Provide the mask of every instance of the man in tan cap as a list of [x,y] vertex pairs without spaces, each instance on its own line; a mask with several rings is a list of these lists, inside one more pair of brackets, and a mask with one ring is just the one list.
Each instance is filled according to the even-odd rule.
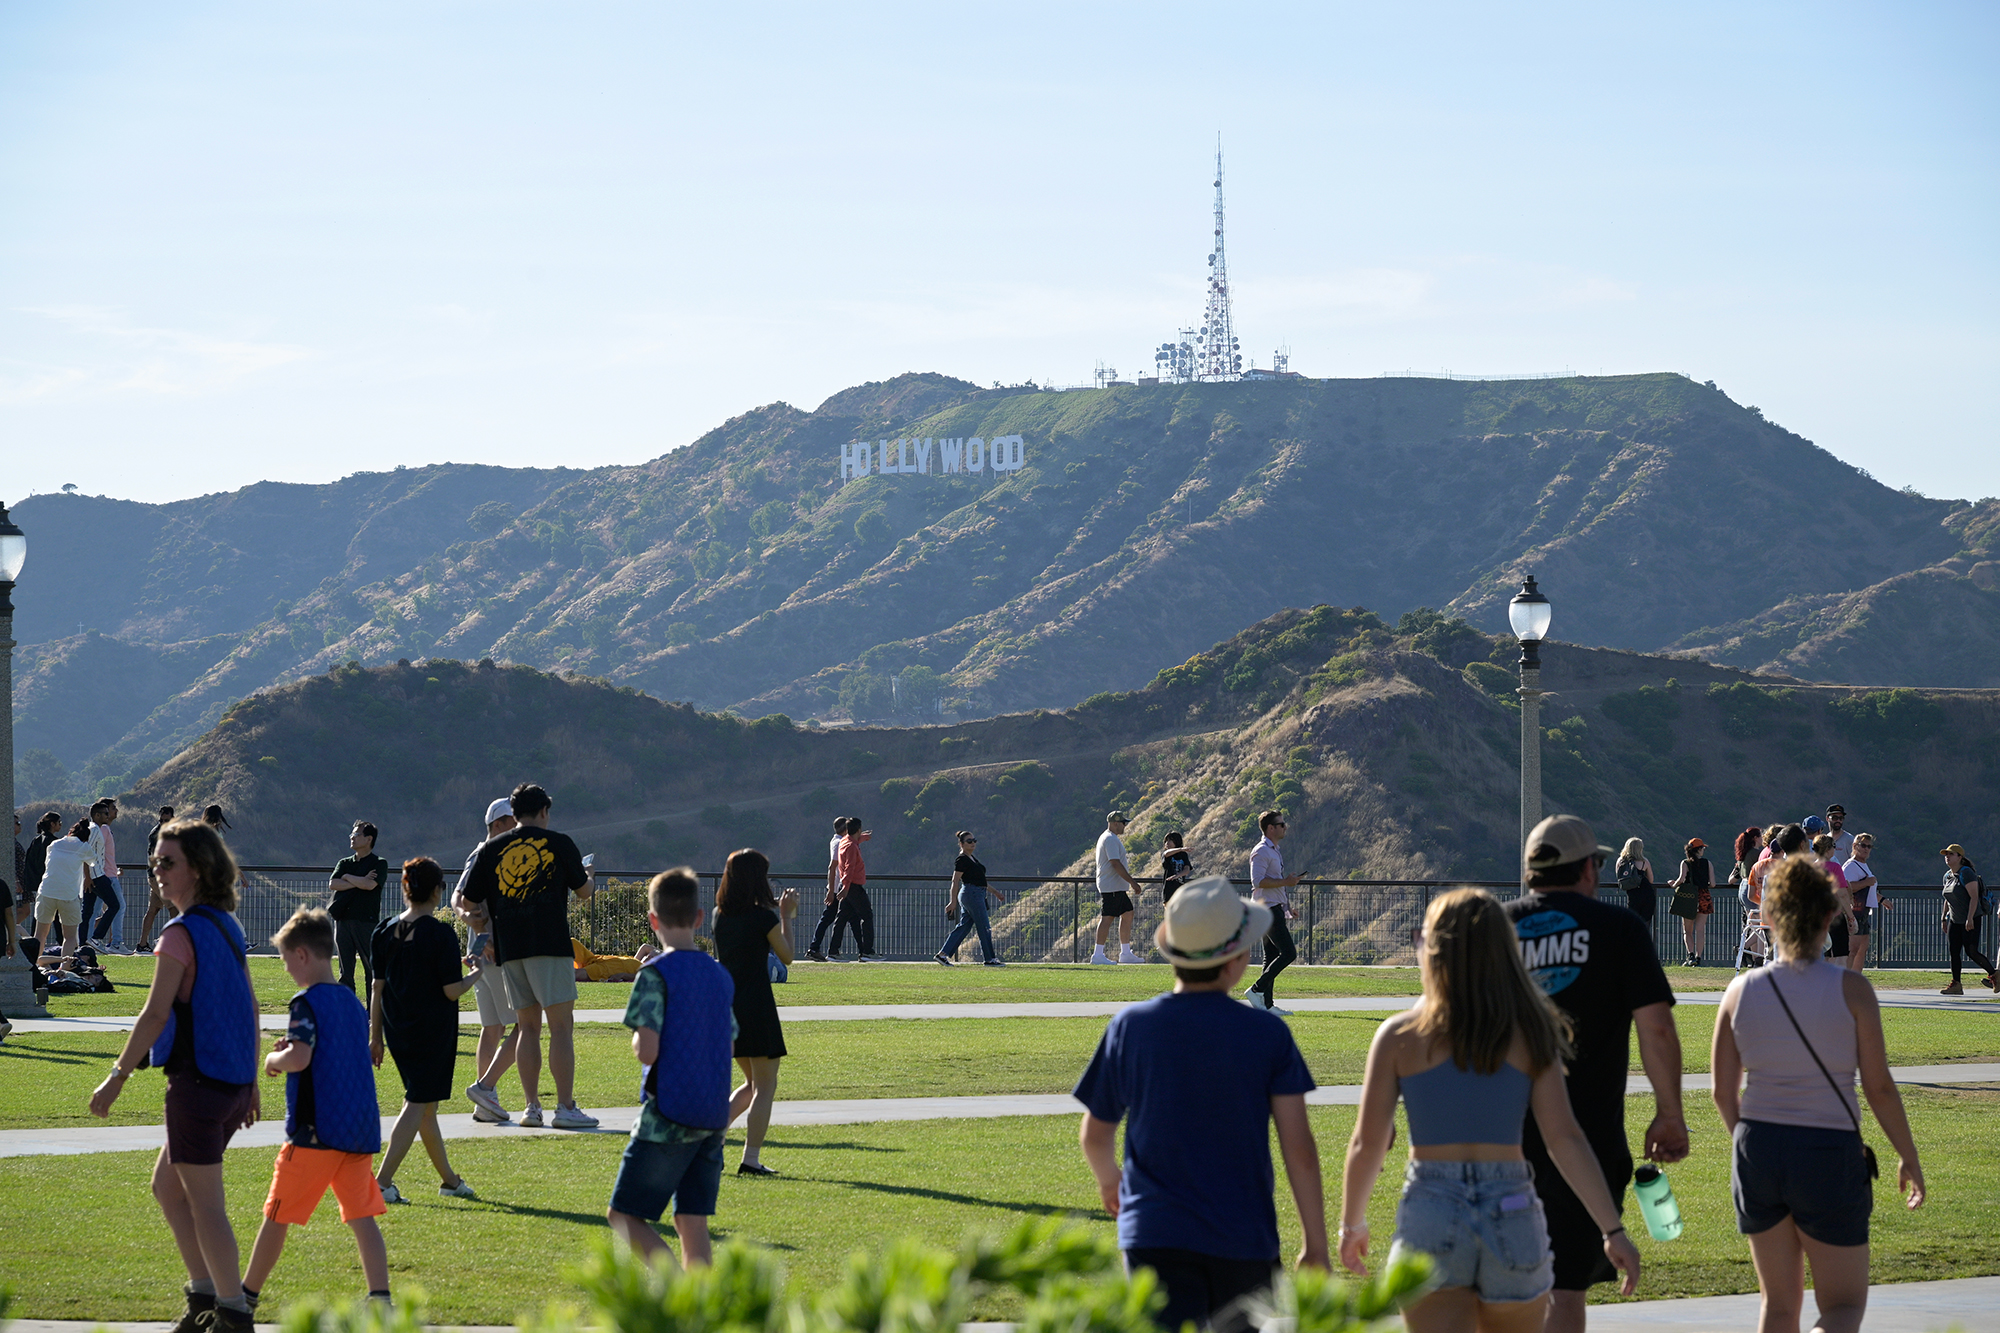
[[[1232,998],[1253,946],[1272,924],[1269,907],[1238,897],[1225,878],[1211,875],[1185,885],[1169,900],[1154,942],[1176,971],[1173,992],[1128,1007],[1113,1018],[1073,1093],[1085,1105],[1080,1142],[1106,1210],[1115,1217],[1127,1271],[1151,1267],[1168,1299],[1155,1318],[1162,1328],[1249,1326],[1248,1299],[1268,1288],[1280,1262],[1269,1139],[1273,1120],[1305,1240],[1298,1263],[1325,1269],[1329,1260],[1319,1157],[1303,1099],[1315,1084],[1284,1021]],[[1118,1122],[1128,1116],[1122,1172],[1115,1151]]]
[[1943,904],[1941,925],[1947,936],[1951,966],[1951,981],[1940,993],[1946,995],[1962,995],[1961,970],[1963,959],[1968,958],[1987,974],[1983,984],[2000,991],[2000,976],[1996,976],[1994,962],[1980,953],[1977,946],[1980,915],[1983,905],[1983,881],[1960,844],[1953,843],[1940,850],[1946,866],[1943,878]]
[[[1682,1055],[1671,1012],[1675,999],[1644,921],[1625,908],[1598,901],[1596,893],[1603,863],[1614,855],[1582,818],[1563,814],[1542,820],[1529,836],[1523,856],[1527,890],[1507,905],[1529,971],[1573,1024],[1575,1053],[1565,1078],[1573,1111],[1593,1149],[1614,1199],[1620,1203],[1634,1170],[1624,1123],[1631,1032],[1637,1026],[1643,1068],[1655,1094],[1656,1112],[1644,1139],[1646,1157],[1666,1164],[1684,1159],[1689,1147],[1681,1094]],[[1555,1167],[1531,1113],[1525,1121],[1522,1149],[1535,1168],[1536,1189],[1543,1201],[1554,1266],[1554,1290],[1545,1333],[1582,1333],[1587,1287],[1618,1276],[1603,1254],[1602,1232]]]

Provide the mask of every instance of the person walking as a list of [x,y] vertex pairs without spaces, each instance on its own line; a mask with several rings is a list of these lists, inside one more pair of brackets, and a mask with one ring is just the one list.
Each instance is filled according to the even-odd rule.
[[1165,834],[1161,856],[1162,890],[1162,904],[1170,900],[1179,888],[1195,876],[1190,854],[1185,850],[1183,833],[1178,829]]
[[332,896],[327,910],[335,924],[339,964],[339,984],[355,991],[354,971],[358,957],[363,980],[359,995],[366,996],[373,994],[374,965],[371,952],[372,940],[380,915],[381,896],[388,872],[388,862],[374,852],[378,834],[375,824],[357,819],[350,830],[350,855],[337,861],[328,883]]
[[1246,990],[1245,997],[1249,1004],[1286,1017],[1292,1012],[1278,1007],[1274,999],[1277,976],[1298,956],[1289,925],[1297,917],[1288,897],[1288,890],[1301,882],[1301,874],[1285,875],[1280,844],[1288,834],[1285,813],[1269,809],[1259,816],[1260,840],[1252,849],[1250,860],[1251,897],[1271,909],[1271,923],[1263,941],[1264,961],[1257,980]]
[[857,960],[865,962],[883,961],[876,951],[873,908],[866,886],[866,867],[860,844],[872,839],[872,832],[863,828],[860,816],[848,816],[846,830],[837,847],[838,910],[830,943],[832,956],[839,956],[843,931],[851,928],[857,949]]
[[478,1196],[452,1167],[437,1119],[438,1104],[452,1096],[458,1039],[460,997],[473,987],[479,964],[473,961],[473,976],[464,975],[465,956],[455,931],[436,915],[443,893],[444,871],[433,858],[417,857],[403,863],[401,881],[406,910],[376,927],[369,946],[375,969],[369,1004],[369,1046],[372,1063],[379,1068],[385,1051],[392,1057],[405,1091],[404,1105],[393,1126],[375,1178],[385,1204],[408,1203],[393,1178],[419,1135],[440,1180],[439,1194],[469,1200]]
[[[166,909],[166,903],[158,888],[156,877],[147,869],[148,898],[141,928],[141,940],[137,946],[137,952],[150,954],[153,950],[153,928],[155,921]],[[158,811],[155,823],[147,832],[147,859],[149,867],[162,829],[174,819],[174,806],[161,806]]]
[[1946,995],[1962,995],[1961,968],[1963,959],[1968,958],[1986,973],[1984,984],[1999,992],[1994,963],[1977,950],[1977,924],[1983,905],[1983,881],[1960,844],[1953,843],[1940,850],[1946,867],[1943,877],[1941,927],[1946,935],[1950,953],[1951,981],[1940,993]]
[[[479,847],[462,893],[469,903],[486,904],[492,915],[495,951],[520,1030],[516,1059],[528,1100],[519,1123],[533,1129],[543,1124],[539,1094],[542,1059],[540,1040],[545,1018],[549,1029],[548,1062],[558,1099],[552,1127],[588,1130],[599,1123],[575,1104],[574,1010],[577,993],[568,923],[568,901],[588,901],[594,891],[591,874],[573,840],[548,828],[552,801],[541,786],[523,782],[508,798],[518,826]],[[468,1099],[496,1114],[502,1110],[494,1090],[477,1081],[466,1089]]]
[[962,829],[956,833],[958,851],[948,892],[947,919],[955,922],[934,959],[942,965],[953,966],[957,950],[971,931],[977,930],[986,966],[1002,966],[994,947],[990,928],[989,905],[1004,902],[1006,895],[988,885],[986,868],[977,856],[977,837],[968,831]]
[[1650,861],[1646,858],[1642,839],[1633,836],[1627,840],[1616,864],[1615,872],[1618,884],[1625,894],[1627,907],[1651,928],[1656,912],[1656,888]]
[[[119,814],[116,800],[103,797],[90,807],[90,860],[93,871],[80,903],[81,926],[79,942],[90,941],[100,953],[122,954],[122,930],[114,933],[113,928],[121,912],[122,903],[119,891],[119,874],[113,825]],[[94,904],[103,904],[104,910],[92,927]]]
[[[483,904],[472,903],[463,896],[482,842],[471,850],[452,894],[452,906],[467,927],[466,964],[472,971],[480,1031],[476,1050],[475,1081],[489,1097],[474,1104],[474,1119],[484,1123],[510,1123],[511,1115],[498,1100],[498,1080],[515,1064],[520,1030],[494,949],[490,910]],[[517,827],[508,798],[502,796],[489,803],[484,816],[487,841]]]
[[[1524,861],[1527,891],[1504,905],[1519,934],[1523,964],[1572,1024],[1574,1051],[1565,1073],[1570,1105],[1599,1162],[1607,1186],[1619,1208],[1633,1169],[1624,1123],[1631,1038],[1636,1028],[1641,1064],[1654,1095],[1655,1113],[1641,1140],[1645,1157],[1660,1164],[1681,1161],[1688,1154],[1688,1133],[1682,1107],[1682,1054],[1672,1011],[1674,996],[1650,937],[1635,914],[1595,898],[1600,871],[1611,850],[1599,845],[1589,823],[1568,815],[1545,818],[1529,836]],[[1604,1254],[1602,1229],[1578,1195],[1566,1184],[1532,1116],[1524,1127],[1522,1150],[1534,1168],[1535,1189],[1544,1204],[1555,1267],[1547,1333],[1584,1333],[1587,1288],[1617,1275]]]
[[144,1006],[106,1079],[90,1097],[89,1113],[105,1119],[143,1058],[165,1071],[165,1144],[153,1168],[152,1187],[187,1273],[186,1308],[172,1327],[178,1333],[253,1333],[252,1316],[241,1286],[240,1252],[224,1195],[223,1154],[234,1133],[260,1118],[258,1006],[247,962],[245,937],[235,919],[239,870],[224,841],[207,825],[183,819],[162,830],[152,868],[177,915],[163,932],[156,948],[154,977]]
[[1875,992],[1866,979],[1819,957],[1820,943],[1840,910],[1831,881],[1816,864],[1797,856],[1784,859],[1766,879],[1763,910],[1776,955],[1773,963],[1734,978],[1717,1009],[1711,1059],[1714,1104],[1733,1141],[1731,1180],[1739,1231],[1747,1237],[1762,1297],[1759,1333],[1796,1333],[1802,1314],[1806,1263],[1811,1266],[1818,1318],[1813,1327],[1826,1333],[1848,1333],[1861,1327],[1868,1294],[1874,1157],[1862,1139],[1855,1081],[1857,1072],[1872,1113],[1898,1153],[1897,1187],[1911,1210],[1925,1202],[1925,1183],[1916,1145],[1887,1059],[1885,1037]]
[[1548,1316],[1554,1273],[1544,1209],[1534,1200],[1535,1173],[1520,1145],[1530,1114],[1565,1180],[1602,1236],[1602,1256],[1625,1276],[1620,1294],[1633,1295],[1642,1268],[1591,1144],[1576,1120],[1563,1079],[1563,1058],[1570,1053],[1567,1022],[1526,971],[1516,933],[1499,900],[1483,890],[1459,889],[1439,897],[1426,910],[1421,951],[1422,996],[1414,1008],[1382,1022],[1373,1038],[1344,1174],[1340,1253],[1343,1266],[1362,1276],[1369,1242],[1367,1204],[1393,1139],[1395,1106],[1402,1099],[1409,1121],[1410,1155],[1388,1258],[1414,1252],[1432,1258],[1434,1289],[1403,1311],[1408,1328],[1440,1332],[1541,1333]]
[[1848,957],[1848,967],[1858,973],[1865,968],[1873,926],[1879,918],[1878,909],[1886,906],[1877,892],[1880,881],[1868,864],[1874,844],[1872,834],[1864,832],[1854,836],[1850,858],[1841,867],[1852,895],[1855,924]]
[[1701,967],[1706,935],[1706,920],[1713,912],[1712,889],[1713,866],[1705,859],[1705,842],[1697,837],[1687,843],[1680,871],[1672,885],[1674,894],[1670,907],[1671,914],[1681,918],[1687,956],[1682,966]]
[[44,871],[35,900],[36,958],[45,953],[52,923],[63,930],[58,954],[73,955],[84,937],[79,925],[81,906],[91,867],[89,842],[91,823],[87,818],[78,820],[64,836],[47,844],[44,855]]
[[847,831],[848,817],[842,816],[833,820],[833,835],[829,842],[823,910],[804,955],[809,961],[826,962],[830,959],[824,950],[828,932],[837,924],[840,907],[838,863],[840,844]]
[[781,1059],[787,1054],[769,966],[772,955],[789,968],[794,956],[794,920],[799,902],[796,889],[787,889],[775,897],[769,879],[769,860],[762,852],[745,848],[728,856],[718,888],[713,929],[716,957],[734,983],[732,1006],[736,1027],[732,1054],[745,1080],[732,1094],[729,1107],[729,1124],[748,1114],[743,1154],[737,1174],[745,1176],[775,1176],[779,1172],[761,1163],[760,1154],[773,1108]]
[[[1127,868],[1127,855],[1122,835],[1129,824],[1122,811],[1108,812],[1106,827],[1095,845],[1096,886],[1100,896],[1100,911],[1095,933],[1095,946],[1089,962],[1093,964],[1139,963],[1144,960],[1132,950],[1134,894],[1140,892],[1140,885]],[[1114,921],[1118,930],[1120,954],[1115,960],[1106,954]]]
[[23,892],[17,905],[17,914],[24,939],[34,934],[36,900],[46,873],[48,847],[63,836],[60,813],[48,810],[35,822],[36,833],[25,848],[25,862],[21,885]]

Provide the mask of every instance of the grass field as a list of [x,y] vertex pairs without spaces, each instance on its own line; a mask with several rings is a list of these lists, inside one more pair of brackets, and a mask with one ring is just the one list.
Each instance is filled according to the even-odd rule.
[[[790,1054],[781,1066],[781,1099],[860,1098],[1068,1092],[1104,1031],[1104,1018],[1068,1019],[931,1019],[793,1023],[785,1031]],[[123,1043],[118,1034],[22,1034],[0,1045],[0,1081],[11,1090],[0,1106],[0,1129],[105,1124],[86,1115],[84,1105]],[[1891,1009],[1883,1014],[1892,1062],[1905,1065],[2000,1059],[2000,1023],[1993,1014]],[[1382,1012],[1298,1014],[1289,1021],[1316,1081],[1327,1085],[1360,1083],[1366,1051]],[[578,1030],[578,1096],[586,1108],[637,1104],[637,1071],[625,1029],[595,1024]],[[148,1071],[131,1078],[109,1124],[158,1123],[165,1079]],[[1715,1007],[1677,1006],[1686,1071],[1706,1071]],[[384,1115],[401,1105],[401,1083],[387,1063],[376,1081]],[[460,1029],[459,1088],[472,1079],[476,1030]],[[521,1105],[519,1084],[510,1073],[500,1087],[510,1110]],[[265,1095],[273,1109],[282,1103],[282,1084],[267,1079]],[[542,1081],[546,1106],[555,1102],[545,1068]],[[442,1109],[469,1112],[470,1104],[458,1099]]]
[[[774,1130],[765,1154],[785,1176],[771,1181],[725,1177],[715,1230],[775,1249],[802,1287],[830,1281],[847,1252],[909,1233],[947,1241],[970,1229],[999,1229],[1026,1213],[1072,1213],[1108,1227],[1076,1148],[1074,1119],[1052,1118]],[[424,1286],[441,1322],[501,1323],[572,1293],[563,1271],[607,1231],[601,1219],[622,1142],[608,1136],[455,1142],[452,1159],[483,1196],[479,1201],[441,1200],[419,1155],[399,1177],[416,1202],[393,1210],[384,1226],[397,1287]],[[107,1154],[85,1158],[0,1159],[0,1254],[41,1255],[55,1236],[62,1262],[11,1264],[18,1318],[166,1319],[178,1310],[179,1265],[147,1190],[149,1155]],[[1991,1133],[2000,1092],[1909,1090],[1905,1093],[1929,1175],[1932,1202],[1915,1215],[1902,1210],[1886,1180],[1876,1187],[1873,1275],[1878,1282],[2000,1273],[2000,1253],[1990,1243],[1990,1219],[2000,1202],[2000,1142]],[[1667,1245],[1637,1236],[1646,1264],[1641,1299],[1754,1291],[1754,1276],[1729,1205],[1727,1141],[1711,1111],[1697,1111],[1694,1154],[1670,1173],[1688,1225],[1683,1239]],[[329,1202],[311,1227],[296,1230],[267,1292],[275,1305],[309,1294],[358,1295],[359,1276],[351,1239]],[[268,1181],[272,1150],[232,1151],[226,1171],[232,1209],[246,1252]],[[1351,1110],[1330,1106],[1312,1111],[1333,1207]],[[1371,1206],[1371,1228],[1385,1246],[1400,1174],[1393,1157]],[[1298,1250],[1296,1221],[1280,1176],[1279,1217],[1287,1258]],[[1014,1308],[1004,1296],[979,1309],[978,1317],[1005,1318]],[[1633,1128],[1644,1120],[1641,1098],[1627,1116]]]
[[[1114,967],[1079,965],[1017,965],[997,970],[972,965],[949,969],[930,964],[817,964],[804,961],[793,968],[790,982],[775,988],[779,1005],[983,1002],[1126,1001],[1146,998],[1171,987],[1171,971],[1164,963]],[[1416,995],[1420,990],[1416,968],[1349,968],[1296,966],[1283,973],[1279,998]],[[153,969],[149,955],[107,958],[106,973],[121,990],[110,995],[53,996],[49,1008],[54,1016],[130,1015],[139,1012]],[[267,1013],[278,1013],[295,989],[276,959],[255,957],[250,960],[260,1001]],[[1668,968],[1668,977],[1677,991],[1723,990],[1734,974],[1727,968]],[[579,1008],[623,1010],[630,989],[627,983],[594,983],[580,987]],[[1939,989],[1949,979],[1944,973],[1876,970],[1868,973],[1878,987]],[[2000,1000],[1981,990],[1975,991],[2000,1010]],[[476,1006],[469,992],[460,1005],[467,1012]]]

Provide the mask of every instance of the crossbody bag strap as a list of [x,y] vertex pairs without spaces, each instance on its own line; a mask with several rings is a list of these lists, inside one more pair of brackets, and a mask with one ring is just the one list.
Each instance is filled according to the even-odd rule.
[[1849,1104],[1837,1081],[1832,1076],[1801,1027],[1777,985],[1775,971],[1768,972],[1772,990],[1805,1047],[1829,1085],[1834,1090],[1843,1109],[1849,1116],[1858,1135],[1862,1131],[1856,1112]]

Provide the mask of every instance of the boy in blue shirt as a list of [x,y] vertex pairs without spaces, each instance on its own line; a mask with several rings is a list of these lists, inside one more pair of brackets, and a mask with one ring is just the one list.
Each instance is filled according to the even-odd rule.
[[272,937],[289,975],[301,989],[290,1001],[288,1030],[263,1061],[266,1076],[286,1075],[286,1143],[279,1151],[261,1225],[242,1284],[253,1311],[284,1246],[289,1226],[306,1224],[330,1188],[338,1202],[342,1219],[354,1233],[371,1299],[388,1302],[390,1281],[384,1240],[375,1218],[388,1211],[373,1172],[373,1156],[381,1147],[379,1110],[368,1040],[369,1017],[355,993],[337,982],[332,964],[336,949],[334,922],[324,909],[302,908]]
[[[1248,1299],[1269,1288],[1280,1261],[1269,1138],[1273,1120],[1303,1232],[1302,1266],[1329,1267],[1319,1155],[1307,1118],[1305,1096],[1315,1085],[1287,1025],[1278,1016],[1237,1002],[1229,992],[1246,970],[1250,948],[1271,928],[1271,908],[1238,897],[1225,878],[1210,875],[1180,888],[1168,902],[1155,944],[1175,967],[1173,992],[1129,1007],[1112,1019],[1073,1095],[1086,1106],[1079,1137],[1106,1211],[1115,1218],[1127,1270],[1153,1268],[1168,1302],[1155,1318],[1163,1329],[1249,1326]],[[1118,1122],[1128,1115],[1122,1173],[1115,1151]]]
[[680,867],[655,876],[648,889],[650,923],[663,950],[638,972],[623,1022],[633,1030],[632,1048],[644,1072],[642,1105],[620,1164],[607,1215],[611,1227],[640,1256],[653,1262],[669,1251],[653,1226],[671,1201],[683,1266],[706,1266],[711,1258],[708,1218],[714,1214],[723,1166],[724,1131],[728,1123],[734,1036],[733,981],[721,964],[696,948],[694,934],[704,917],[697,898],[699,883],[692,869]]

